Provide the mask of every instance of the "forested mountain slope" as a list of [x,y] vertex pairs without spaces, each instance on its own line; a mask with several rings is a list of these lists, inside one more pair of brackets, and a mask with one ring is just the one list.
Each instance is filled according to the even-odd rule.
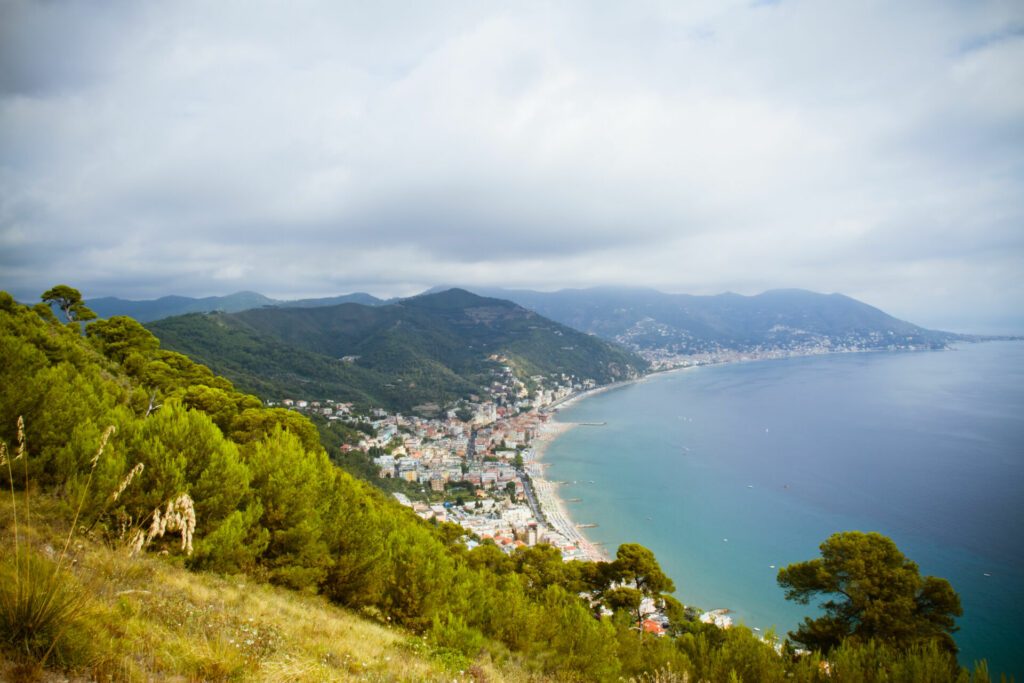
[[[126,316],[83,324],[91,314],[84,306],[68,306],[70,321],[58,321],[48,305],[22,306],[0,291],[0,482],[5,502],[0,508],[0,571],[0,673],[31,681],[49,667],[72,677],[109,680],[168,679],[345,679],[408,680],[407,664],[428,679],[441,667],[462,680],[614,681],[644,676],[666,681],[831,681],[838,671],[845,680],[988,682],[983,668],[972,678],[948,652],[950,621],[929,619],[936,592],[921,594],[919,603],[858,626],[858,641],[841,641],[843,621],[813,631],[829,637],[829,670],[822,667],[823,654],[779,654],[742,626],[726,630],[699,621],[670,594],[676,589],[648,549],[625,543],[611,562],[562,562],[559,550],[541,544],[505,554],[493,543],[468,544],[468,532],[451,524],[432,525],[332,464],[309,420],[288,410],[270,409],[186,356],[161,348],[157,338]],[[332,628],[372,636],[374,629],[348,626],[316,604],[270,598],[264,586],[245,589],[250,581],[312,594],[418,637],[410,642],[411,659],[382,645],[338,653],[344,634],[312,651],[303,630],[326,634]],[[788,567],[784,586],[796,596],[815,592],[821,572],[816,561]],[[635,612],[645,597],[667,614],[664,638],[639,630]],[[208,574],[192,582],[158,563]],[[891,549],[907,582],[917,572]],[[864,633],[884,636],[884,644],[869,643]]]
[[449,290],[374,307],[351,303],[327,307],[254,309],[232,314],[199,314],[159,320],[148,325],[166,347],[187,353],[235,380],[241,387],[266,397],[307,396],[369,401],[380,406],[406,410],[420,403],[454,400],[485,388],[497,367],[510,366],[522,377],[569,375],[601,384],[637,376],[647,366],[641,359],[621,347],[563,326],[508,301],[481,297],[462,290]]

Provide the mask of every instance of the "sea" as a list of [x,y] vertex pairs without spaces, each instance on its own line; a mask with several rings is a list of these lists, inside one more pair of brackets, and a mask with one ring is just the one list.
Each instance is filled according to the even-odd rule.
[[846,530],[877,531],[893,539],[904,554],[918,564],[922,574],[947,578],[961,597],[964,613],[955,636],[963,665],[985,657],[991,669],[1024,678],[1024,392],[1024,342],[987,342],[959,345],[947,351],[850,353],[706,366],[662,373],[582,399],[559,411],[556,421],[582,423],[553,440],[544,453],[548,479],[566,482],[558,488],[569,513],[576,523],[597,524],[585,533],[612,556],[620,543],[637,542],[649,547],[675,583],[680,601],[706,609],[728,608],[736,622],[783,636],[806,616],[818,616],[817,606],[788,603],[776,581],[778,567],[819,556],[819,545],[833,533]]

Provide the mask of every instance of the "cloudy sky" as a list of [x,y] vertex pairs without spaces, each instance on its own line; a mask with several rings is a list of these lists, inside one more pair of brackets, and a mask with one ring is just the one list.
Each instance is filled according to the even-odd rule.
[[404,295],[441,283],[551,289],[621,283],[696,294],[794,287],[849,294],[924,325],[981,331],[1024,330],[1024,3],[976,1],[582,2],[80,2],[0,0],[0,287],[28,300],[57,281],[74,285],[90,296],[212,295],[248,289],[279,297],[326,295],[361,290],[381,295]]

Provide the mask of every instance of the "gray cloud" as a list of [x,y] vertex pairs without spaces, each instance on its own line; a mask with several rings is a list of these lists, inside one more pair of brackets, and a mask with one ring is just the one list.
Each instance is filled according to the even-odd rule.
[[440,282],[537,287],[640,284],[676,291],[709,292],[795,286],[848,293],[912,319],[942,326],[1021,317],[1024,307],[1024,200],[1024,9],[1014,3],[646,3],[597,8],[590,3],[448,3],[424,5],[303,2],[284,9],[269,2],[92,4],[11,0],[0,7],[0,285],[26,297],[60,280],[93,295],[213,294],[249,288],[280,296],[328,294],[355,289],[401,295]]

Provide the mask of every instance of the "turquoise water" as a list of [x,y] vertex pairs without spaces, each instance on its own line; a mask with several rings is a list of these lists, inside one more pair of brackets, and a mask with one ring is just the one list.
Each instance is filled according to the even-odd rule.
[[679,599],[707,609],[729,607],[738,621],[782,634],[816,609],[786,602],[776,583],[777,567],[818,556],[818,545],[833,532],[844,530],[878,531],[893,538],[904,553],[920,565],[922,573],[948,578],[960,595],[965,612],[957,638],[964,663],[986,656],[993,669],[1024,674],[1024,639],[1019,615],[1024,599],[1024,342],[991,342],[944,352],[849,354],[723,365],[662,374],[584,399],[558,413],[560,422],[607,422],[606,426],[578,426],[552,442],[545,454],[550,478],[569,482],[559,490],[563,499],[582,498],[566,507],[577,522],[598,523],[587,535],[613,552],[622,542],[639,542],[651,548],[676,584]]

